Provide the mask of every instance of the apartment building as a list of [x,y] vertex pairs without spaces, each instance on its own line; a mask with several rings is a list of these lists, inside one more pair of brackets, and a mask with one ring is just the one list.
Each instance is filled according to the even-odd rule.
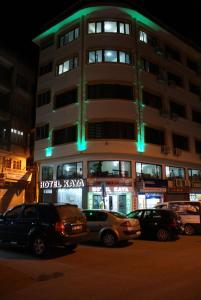
[[104,5],[100,4],[93,5],[85,1],[77,8],[70,9],[33,40],[40,48],[36,117],[35,160],[39,166],[39,178],[40,200],[46,202],[70,202],[84,208],[98,208],[103,198],[105,208],[126,213],[135,208],[152,207],[158,202],[182,199],[201,200],[201,54],[199,50],[162,25],[136,10],[125,1]]
[[[33,70],[28,66],[27,62],[21,59],[19,55],[9,50],[5,47],[0,49],[0,212],[3,212],[7,209],[15,205],[26,201],[30,201],[32,199],[26,199],[26,192],[31,181],[32,177],[31,171],[27,171],[27,160],[30,156],[30,131],[33,126],[33,111],[35,107],[34,98],[34,87],[35,79]],[[33,192],[35,189],[33,186]]]

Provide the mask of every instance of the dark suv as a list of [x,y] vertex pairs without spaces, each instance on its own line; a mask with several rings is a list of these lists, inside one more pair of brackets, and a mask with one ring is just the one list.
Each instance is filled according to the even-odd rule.
[[132,212],[127,215],[130,218],[134,218],[139,220],[140,221],[142,236],[144,237],[151,238],[155,238],[160,241],[166,241],[170,239],[174,239],[177,238],[177,237],[180,232],[180,220],[179,220],[177,215],[174,211],[165,209],[164,210],[158,209],[139,209]]
[[52,204],[44,204],[23,204],[15,207],[8,211],[3,215],[0,216],[0,244],[6,245],[25,246],[30,247],[33,253],[37,256],[43,256],[46,252],[48,247],[53,246],[65,246],[67,249],[72,250],[76,248],[78,242],[85,240],[87,235],[86,226],[86,219],[80,210],[76,205],[66,204],[62,205]]

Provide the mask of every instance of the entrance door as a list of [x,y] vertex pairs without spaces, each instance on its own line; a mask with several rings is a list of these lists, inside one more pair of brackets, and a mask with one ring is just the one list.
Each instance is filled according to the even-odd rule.
[[123,195],[119,195],[119,210],[118,211],[125,214],[127,213],[126,208],[126,194],[121,194]]

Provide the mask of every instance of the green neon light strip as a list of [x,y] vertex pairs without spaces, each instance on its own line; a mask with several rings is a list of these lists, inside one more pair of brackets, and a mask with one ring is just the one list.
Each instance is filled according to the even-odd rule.
[[49,147],[45,148],[45,156],[47,157],[51,157],[53,153],[53,147],[51,146],[52,136],[52,128],[49,132],[48,142],[48,146]]
[[144,125],[143,122],[138,130],[137,143],[137,148],[138,152],[144,152],[145,150],[144,134]]
[[[97,11],[103,9],[109,9],[112,7],[108,6],[98,6],[94,7],[91,7],[80,10],[72,15],[66,18],[62,21],[53,26],[33,39],[34,43],[48,36],[49,35],[56,33],[60,30],[65,26],[72,22],[76,21],[78,19],[83,16],[85,16],[95,11]],[[147,18],[136,11],[131,9],[119,7],[115,7],[118,8],[123,12],[127,13],[129,15],[134,19],[156,30],[163,30],[162,28],[152,21]]]

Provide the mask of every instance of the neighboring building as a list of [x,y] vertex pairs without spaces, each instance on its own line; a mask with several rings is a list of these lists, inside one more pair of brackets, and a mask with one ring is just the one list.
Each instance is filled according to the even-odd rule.
[[36,118],[35,160],[39,165],[40,175],[40,200],[46,202],[71,202],[85,208],[98,208],[104,196],[105,208],[122,212],[128,212],[134,208],[151,207],[160,201],[182,199],[201,199],[201,62],[201,53],[174,33],[127,5],[128,1],[122,1],[115,5],[88,5],[86,0],[83,5],[75,6],[48,28],[34,40],[40,49]]
[[[33,112],[35,108],[34,99],[34,89],[35,79],[34,72],[28,64],[21,61],[19,55],[16,54],[9,51],[5,48],[1,48],[0,51],[0,212],[4,212],[8,208],[20,203],[33,200],[33,199],[27,199],[25,194],[28,189],[32,179],[31,172],[27,170],[27,160],[33,152],[33,149],[29,149],[31,128],[33,128],[33,120],[34,116]],[[32,194],[36,192],[33,186]]]

